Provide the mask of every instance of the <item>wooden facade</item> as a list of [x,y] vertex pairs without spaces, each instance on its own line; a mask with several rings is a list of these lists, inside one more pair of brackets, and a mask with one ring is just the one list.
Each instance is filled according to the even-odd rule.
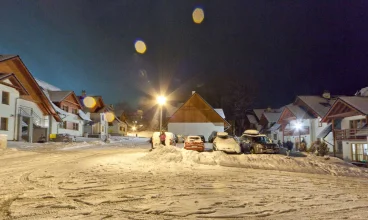
[[[82,107],[77,96],[76,96],[74,92],[70,91],[69,95],[68,95],[58,102],[54,102],[54,104],[65,111],[69,113],[75,114],[78,118],[79,117],[78,110],[80,110],[83,108]],[[79,127],[78,123],[76,123],[68,121],[64,121],[64,123],[62,126],[62,128],[70,130],[79,130]]]
[[199,94],[195,93],[171,116],[167,123],[223,123],[225,127],[230,127],[230,124],[215,111]]
[[61,122],[61,119],[44,93],[36,81],[22,61],[18,56],[16,56],[0,61],[0,72],[3,73],[12,74],[12,72],[21,83],[25,89],[30,95],[25,94],[21,95],[21,98],[31,101],[37,104],[39,108],[40,108],[44,115],[52,115],[56,121]]

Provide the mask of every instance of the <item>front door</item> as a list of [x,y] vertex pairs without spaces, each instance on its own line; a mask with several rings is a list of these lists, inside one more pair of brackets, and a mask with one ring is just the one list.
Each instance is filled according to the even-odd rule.
[[353,161],[362,162],[367,162],[368,160],[368,144],[361,143],[357,144],[359,143],[355,144],[351,144],[352,159]]

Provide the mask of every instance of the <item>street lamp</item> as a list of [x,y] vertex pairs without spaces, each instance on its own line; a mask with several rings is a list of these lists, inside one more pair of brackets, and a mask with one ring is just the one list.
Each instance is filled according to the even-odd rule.
[[162,110],[163,106],[166,102],[166,97],[162,96],[158,96],[157,99],[157,103],[159,104],[160,108],[160,131],[162,131]]
[[301,132],[300,132],[302,128],[302,123],[298,121],[295,123],[295,128],[298,132],[299,136],[299,149],[301,146]]

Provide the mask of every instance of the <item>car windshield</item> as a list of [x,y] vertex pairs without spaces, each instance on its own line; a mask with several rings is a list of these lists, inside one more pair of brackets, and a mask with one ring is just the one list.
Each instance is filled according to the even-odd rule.
[[259,137],[255,137],[255,142],[264,143],[269,143],[269,139],[265,136],[261,136]]

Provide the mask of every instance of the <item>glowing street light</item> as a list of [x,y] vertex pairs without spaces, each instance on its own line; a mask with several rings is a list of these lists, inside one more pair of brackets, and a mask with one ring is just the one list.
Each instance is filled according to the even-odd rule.
[[160,131],[162,131],[162,110],[163,106],[166,102],[166,97],[162,96],[158,96],[157,99],[157,103],[159,104],[160,108]]
[[158,96],[157,99],[158,104],[162,106],[163,105],[166,103],[166,97],[162,96]]
[[299,137],[299,148],[301,145],[301,132],[300,132],[302,129],[302,123],[298,121],[297,121],[294,126],[297,131],[298,131]]
[[134,125],[132,128],[133,131],[136,131],[136,127]]

